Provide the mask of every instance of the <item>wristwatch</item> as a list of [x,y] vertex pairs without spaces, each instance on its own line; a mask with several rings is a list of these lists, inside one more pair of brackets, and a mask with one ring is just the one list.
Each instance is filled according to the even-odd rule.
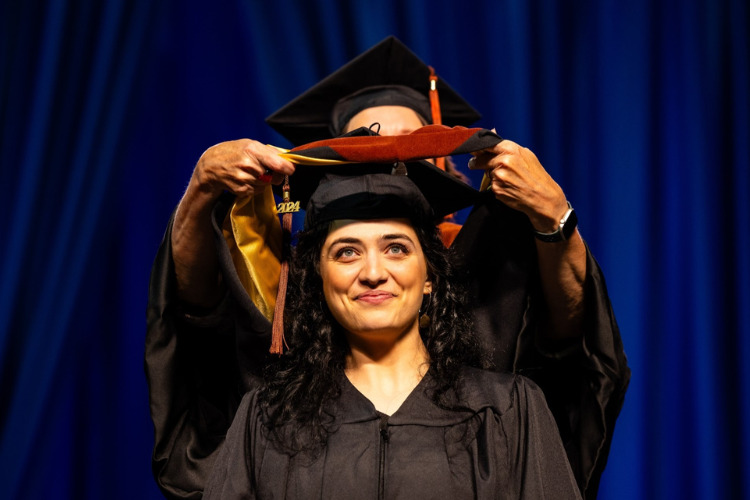
[[547,243],[552,243],[567,240],[573,233],[577,225],[578,221],[576,214],[569,201],[568,203],[567,201],[568,209],[561,219],[557,230],[551,233],[542,233],[534,230],[535,237],[540,240]]

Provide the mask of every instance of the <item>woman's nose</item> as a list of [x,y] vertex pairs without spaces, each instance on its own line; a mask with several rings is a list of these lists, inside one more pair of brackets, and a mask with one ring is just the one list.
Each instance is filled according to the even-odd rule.
[[388,274],[383,260],[377,255],[368,255],[363,262],[363,266],[360,273],[359,279],[363,282],[367,283],[371,285],[376,285],[387,280]]

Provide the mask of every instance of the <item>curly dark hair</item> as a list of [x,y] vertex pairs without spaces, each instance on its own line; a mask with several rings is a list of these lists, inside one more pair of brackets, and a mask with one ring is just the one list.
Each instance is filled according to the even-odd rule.
[[[259,393],[259,401],[266,417],[266,427],[279,438],[279,430],[287,424],[296,424],[285,428],[283,441],[288,450],[299,450],[313,443],[322,444],[333,429],[333,416],[326,412],[326,403],[339,397],[341,392],[340,381],[345,368],[349,348],[342,329],[325,304],[319,266],[322,248],[328,233],[328,224],[300,233],[291,266],[285,317],[285,327],[289,350],[267,368],[264,384]],[[466,409],[457,404],[455,396],[460,394],[459,371],[465,365],[484,368],[487,364],[466,308],[466,293],[451,264],[450,252],[441,241],[439,229],[432,223],[412,222],[426,260],[432,291],[426,312],[432,318],[429,327],[419,330],[429,357],[432,399],[438,406],[449,409]]]

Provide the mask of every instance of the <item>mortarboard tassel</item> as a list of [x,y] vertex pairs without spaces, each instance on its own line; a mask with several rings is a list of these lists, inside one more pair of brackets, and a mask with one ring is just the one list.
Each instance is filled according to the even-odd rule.
[[[283,319],[289,270],[289,260],[291,252],[291,243],[292,211],[284,211],[282,218],[282,255],[278,289],[272,328],[272,341],[269,353],[282,355],[284,344],[288,348],[284,335]],[[289,179],[286,175],[283,187],[283,195],[284,205],[289,204],[290,200],[289,187]]]
[[[433,67],[429,65],[430,75],[429,79],[430,83],[429,97],[433,124],[438,125],[442,125],[442,121],[437,84],[438,78]],[[445,159],[441,157],[436,159],[436,166],[445,172]]]

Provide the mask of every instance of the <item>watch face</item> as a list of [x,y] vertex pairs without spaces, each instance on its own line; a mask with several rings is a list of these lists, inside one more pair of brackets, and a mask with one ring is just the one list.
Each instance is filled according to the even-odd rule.
[[565,240],[569,239],[569,238],[573,233],[576,227],[578,222],[576,213],[572,208],[570,212],[564,223],[562,232]]
[[534,234],[536,238],[544,242],[553,243],[569,239],[577,227],[578,221],[576,214],[568,202],[569,210],[561,220],[557,230],[552,233],[541,233],[534,230]]

